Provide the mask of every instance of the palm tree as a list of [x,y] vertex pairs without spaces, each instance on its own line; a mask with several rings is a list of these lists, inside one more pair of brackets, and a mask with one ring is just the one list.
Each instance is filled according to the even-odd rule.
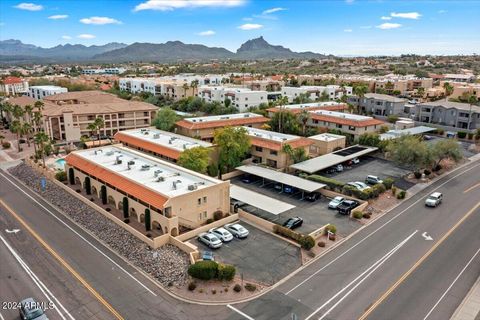
[[88,130],[91,132],[90,135],[91,137],[94,130],[97,134],[97,140],[99,143],[100,146],[100,129],[104,127],[105,123],[103,118],[99,117],[97,117],[92,123],[88,124],[87,129]]
[[26,122],[23,122],[21,128],[21,134],[26,136],[27,144],[29,148],[30,146],[30,134],[32,131],[32,125],[30,123]]
[[301,122],[302,126],[302,133],[304,137],[306,134],[306,125],[308,121],[310,118],[310,114],[307,110],[303,109],[298,115],[298,120]]
[[17,138],[17,147],[19,153],[21,151],[20,144],[20,135],[22,131],[22,123],[18,120],[13,120],[10,126],[10,130],[11,132],[16,134]]
[[[197,93],[197,89],[199,84],[199,80],[193,80],[190,85],[193,89],[193,94],[195,95]],[[224,80],[223,78],[222,81]]]
[[283,111],[283,107],[287,104],[288,104],[288,97],[284,96],[277,100],[277,104],[280,108],[279,109],[280,114],[279,115],[279,125],[278,132],[282,132]]
[[445,90],[445,94],[446,96],[450,96],[453,92],[454,88],[452,85],[447,82],[445,82],[443,86]]
[[185,82],[182,86],[182,87],[184,91],[184,98],[188,97],[187,96],[187,90],[190,88],[188,84],[186,83]]
[[96,131],[96,126],[95,122],[92,122],[88,124],[86,128],[90,131],[90,139],[93,135],[93,132]]
[[45,144],[49,141],[49,137],[43,132],[39,132],[34,136],[34,140],[35,142],[39,147],[38,152],[41,154],[42,158],[43,166],[45,166]]
[[18,105],[14,105],[11,112],[14,119],[20,121],[23,116],[24,116],[25,112],[25,111],[22,107]]

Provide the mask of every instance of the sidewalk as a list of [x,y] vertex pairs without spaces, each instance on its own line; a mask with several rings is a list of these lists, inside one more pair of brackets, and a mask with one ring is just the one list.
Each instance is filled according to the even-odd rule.
[[466,296],[455,312],[451,318],[451,320],[480,320],[480,276],[476,282]]

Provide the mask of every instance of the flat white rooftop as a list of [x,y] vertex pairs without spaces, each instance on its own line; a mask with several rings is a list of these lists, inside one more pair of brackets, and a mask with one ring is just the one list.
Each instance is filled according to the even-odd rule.
[[209,122],[220,121],[237,119],[246,118],[255,118],[262,117],[261,115],[253,113],[240,113],[236,114],[220,115],[188,118],[186,118],[183,120],[190,122],[196,123],[201,122]]
[[152,190],[168,197],[172,197],[184,194],[197,189],[200,189],[220,183],[220,181],[207,176],[201,175],[170,163],[118,145],[92,149],[88,149],[75,152],[75,154],[98,166],[148,188]]
[[42,86],[30,86],[30,88],[42,90],[48,91],[55,90],[66,90],[68,89],[63,87],[51,85],[44,85]]
[[289,210],[295,208],[295,206],[264,195],[232,184],[230,187],[230,197],[236,200],[243,202],[260,209],[268,212],[274,215],[277,215],[284,212]]
[[321,107],[332,106],[343,105],[343,103],[333,102],[335,101],[330,101],[328,102],[318,102],[299,104],[293,104],[287,105],[280,107],[283,109],[299,109],[317,107]]
[[342,135],[338,135],[329,133],[323,133],[317,135],[308,137],[308,138],[313,140],[320,141],[328,142],[337,140],[341,139],[345,139],[346,137]]
[[122,131],[121,130],[121,134],[127,135],[139,139],[162,146],[181,151],[192,148],[202,146],[207,148],[214,146],[211,143],[200,140],[195,139],[180,135],[170,132],[159,130],[155,128],[140,128],[138,129]]
[[280,142],[282,142],[294,140],[299,138],[298,136],[280,133],[277,132],[260,129],[248,127],[242,127],[245,128],[250,136]]
[[373,118],[372,117],[346,113],[333,111],[321,110],[316,110],[314,111],[310,111],[311,113],[321,115],[329,116],[333,117],[346,119],[356,121],[363,121],[370,120]]

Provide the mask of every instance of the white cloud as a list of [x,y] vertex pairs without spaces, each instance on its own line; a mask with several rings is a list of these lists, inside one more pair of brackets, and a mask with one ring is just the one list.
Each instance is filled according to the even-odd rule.
[[66,15],[51,15],[53,16],[49,16],[48,19],[57,20],[66,19],[70,16]]
[[390,17],[400,18],[409,19],[413,19],[417,20],[418,19],[422,16],[421,14],[417,12],[399,13],[392,12],[390,15],[392,16]]
[[73,38],[72,37],[67,35],[63,35],[61,38],[65,40],[69,40]]
[[344,29],[344,32],[349,32],[347,33],[354,31],[351,29]]
[[32,3],[21,3],[15,6],[14,7],[18,9],[32,11],[39,11],[44,9],[45,8],[41,5],[39,5]]
[[80,34],[76,37],[78,38],[83,39],[93,39],[97,36],[90,34]]
[[106,17],[101,17],[95,16],[93,17],[80,19],[80,22],[86,24],[98,25],[115,24],[121,24],[122,22],[112,18]]
[[139,4],[134,8],[134,11],[150,10],[165,11],[169,11],[177,9],[189,8],[208,7],[234,7],[242,5],[245,3],[245,0],[149,0]]
[[377,28],[385,30],[390,29],[395,29],[400,27],[403,25],[396,23],[384,23],[375,27],[377,27]]
[[263,11],[262,14],[265,15],[271,14],[276,12],[288,10],[285,8],[280,7],[276,7],[274,8],[268,9]]
[[387,16],[383,16],[379,19],[384,20],[390,20],[393,18],[388,16]]
[[197,33],[197,35],[204,36],[211,36],[216,34],[216,32],[212,30],[207,30],[205,31],[204,31]]
[[263,25],[259,24],[255,24],[248,23],[237,27],[242,30],[254,30],[263,28]]

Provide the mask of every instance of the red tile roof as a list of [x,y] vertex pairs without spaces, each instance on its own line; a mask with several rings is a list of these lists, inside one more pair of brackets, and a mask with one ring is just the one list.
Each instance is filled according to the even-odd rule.
[[128,179],[101,167],[73,153],[71,153],[65,158],[68,165],[81,170],[117,188],[130,195],[147,203],[156,208],[162,209],[164,205],[169,199],[152,190],[136,183]]
[[118,132],[114,135],[114,139],[120,142],[139,148],[165,156],[172,159],[178,160],[181,152],[177,150],[173,149],[148,141],[135,137],[129,135],[121,132]]
[[386,123],[382,121],[374,118],[366,120],[355,120],[336,117],[332,116],[316,114],[312,114],[311,117],[314,120],[323,121],[327,122],[356,127],[364,127],[376,125],[381,125]]
[[22,83],[23,81],[22,79],[17,77],[9,76],[2,80],[3,84],[13,84]]
[[216,128],[228,126],[239,126],[251,124],[264,123],[268,122],[269,120],[268,118],[261,116],[257,117],[249,117],[223,120],[202,122],[193,122],[185,120],[181,120],[176,123],[177,126],[192,130],[201,129]]

